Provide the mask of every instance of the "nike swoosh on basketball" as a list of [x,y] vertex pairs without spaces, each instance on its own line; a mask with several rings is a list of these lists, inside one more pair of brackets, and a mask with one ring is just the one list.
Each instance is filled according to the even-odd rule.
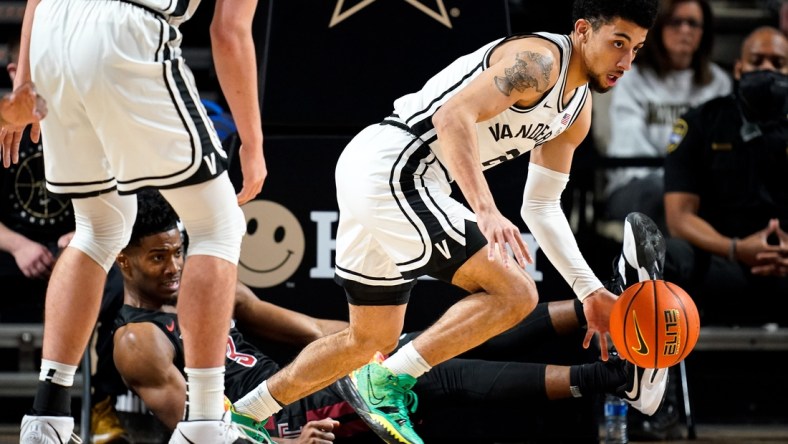
[[634,383],[632,391],[625,391],[624,393],[632,400],[633,400],[637,399],[639,390],[639,372],[637,367],[633,365],[633,371],[635,372],[634,379]]
[[166,325],[166,329],[170,332],[174,332],[175,325],[174,320],[172,320]]
[[636,332],[637,337],[639,344],[639,348],[632,347],[632,350],[641,355],[645,355],[649,353],[649,348],[642,335],[637,318],[636,312],[633,310],[634,325]]

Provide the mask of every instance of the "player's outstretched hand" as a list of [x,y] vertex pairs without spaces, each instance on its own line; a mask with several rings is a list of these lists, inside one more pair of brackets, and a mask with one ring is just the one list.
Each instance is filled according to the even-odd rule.
[[610,314],[617,299],[617,297],[604,288],[600,288],[592,293],[583,300],[583,308],[587,323],[587,332],[583,344],[583,348],[588,348],[594,335],[597,335],[601,352],[601,358],[604,362],[608,360],[608,338]]
[[40,128],[38,122],[46,116],[47,112],[46,101],[38,95],[32,82],[28,82],[19,86],[11,93],[0,99],[0,123],[2,127],[0,131],[0,152],[2,156],[3,166],[7,168],[12,164],[17,164],[19,145],[26,125],[32,124],[31,137],[34,142],[38,142],[40,135]]
[[528,263],[532,263],[533,260],[527,247],[522,238],[519,228],[505,217],[497,210],[497,209],[486,212],[481,212],[477,213],[477,223],[480,230],[487,240],[489,244],[489,250],[488,259],[492,261],[496,259],[496,254],[500,254],[503,265],[508,268],[509,266],[509,256],[506,250],[507,245],[511,250],[518,264],[521,268],[525,268]]
[[333,430],[341,424],[339,422],[330,418],[326,418],[318,421],[310,421],[304,426],[298,439],[292,442],[303,444],[321,444],[334,442],[335,438]]
[[248,147],[242,143],[239,150],[243,180],[242,189],[237,195],[238,204],[242,205],[254,199],[261,191],[265,180],[267,176],[267,171],[262,146]]

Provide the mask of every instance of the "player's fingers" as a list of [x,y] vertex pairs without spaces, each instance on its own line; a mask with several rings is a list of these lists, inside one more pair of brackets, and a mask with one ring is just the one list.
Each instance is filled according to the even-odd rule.
[[243,187],[241,191],[237,194],[237,201],[239,206],[243,205],[249,201],[250,200],[249,193],[246,187]]
[[513,236],[516,244],[519,250],[519,255],[516,255],[519,264],[522,268],[526,267],[528,263],[532,263],[533,261],[527,246],[518,230],[516,230]]
[[593,330],[589,329],[588,329],[584,338],[583,343],[583,348],[586,349],[589,347],[593,338],[594,334]]
[[513,254],[516,262],[520,267],[524,269],[527,265],[526,260],[524,254],[523,248],[514,238],[513,241],[509,244]]
[[4,167],[8,168],[14,162],[13,160],[14,158],[12,142],[10,141],[2,141],[3,157],[3,163]]
[[609,358],[608,348],[607,335],[601,333],[598,335],[599,339],[599,344],[601,352],[601,359],[606,362]]
[[4,127],[0,131],[0,148],[2,151],[2,156],[3,164],[6,168],[10,166],[11,150],[10,137],[8,133],[8,129]]
[[12,163],[16,164],[18,163],[19,147],[21,142],[22,132],[13,131],[12,147],[11,151],[12,155],[12,160],[11,158]]
[[499,225],[494,220],[491,228],[483,229],[483,233],[488,242],[488,260],[493,261],[497,259],[496,255],[500,253],[502,254],[501,248],[505,248],[505,237]]
[[509,268],[509,250],[511,246],[505,236],[500,245],[500,254],[502,262],[505,268]]
[[38,143],[40,139],[40,126],[38,123],[34,123],[31,125],[30,136],[31,140],[35,143]]

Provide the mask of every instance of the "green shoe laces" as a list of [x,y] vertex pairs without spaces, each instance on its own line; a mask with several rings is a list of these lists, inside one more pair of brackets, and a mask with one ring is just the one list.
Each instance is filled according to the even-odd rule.
[[409,420],[408,413],[415,413],[418,406],[418,396],[412,389],[417,380],[408,374],[396,375],[393,374],[388,377],[391,391],[388,395],[391,405],[397,408],[399,414]]
[[260,443],[270,443],[269,434],[265,429],[265,425],[268,419],[259,422],[250,417],[237,412],[233,406],[230,410],[232,422],[241,428],[247,436]]

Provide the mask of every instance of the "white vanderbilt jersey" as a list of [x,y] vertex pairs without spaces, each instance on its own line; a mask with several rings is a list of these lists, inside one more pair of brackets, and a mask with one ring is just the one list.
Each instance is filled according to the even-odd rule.
[[[475,224],[476,217],[464,204],[453,198],[447,169],[440,163],[441,151],[431,117],[438,108],[488,67],[491,52],[506,39],[499,39],[466,56],[461,57],[430,79],[420,91],[395,100],[395,114],[379,124],[369,126],[354,137],[344,150],[337,163],[336,172],[337,200],[340,214],[336,240],[336,281],[347,288],[353,285],[388,286],[405,294],[412,280],[423,275],[438,276],[465,261],[486,242]],[[478,140],[484,169],[517,157],[555,137],[572,124],[588,96],[587,85],[565,92],[567,69],[571,53],[571,43],[567,35],[535,34],[529,37],[548,39],[560,48],[560,75],[556,84],[535,106],[527,108],[512,107],[490,120],[478,123]],[[564,95],[572,96],[565,107],[562,102]],[[404,303],[404,299],[396,299],[386,303]]]
[[530,35],[511,36],[494,41],[467,55],[460,57],[429,80],[420,91],[403,96],[394,102],[395,118],[408,126],[413,134],[428,142],[432,151],[442,163],[444,159],[432,122],[432,115],[447,101],[488,67],[491,54],[496,47],[508,40],[526,37],[539,37],[549,40],[558,46],[560,54],[560,74],[554,87],[535,105],[527,108],[513,106],[489,120],[477,123],[478,143],[482,168],[486,169],[505,161],[513,159],[556,137],[572,124],[584,105],[588,95],[588,84],[578,87],[565,107],[563,103],[567,72],[572,46],[568,36],[541,32]]

